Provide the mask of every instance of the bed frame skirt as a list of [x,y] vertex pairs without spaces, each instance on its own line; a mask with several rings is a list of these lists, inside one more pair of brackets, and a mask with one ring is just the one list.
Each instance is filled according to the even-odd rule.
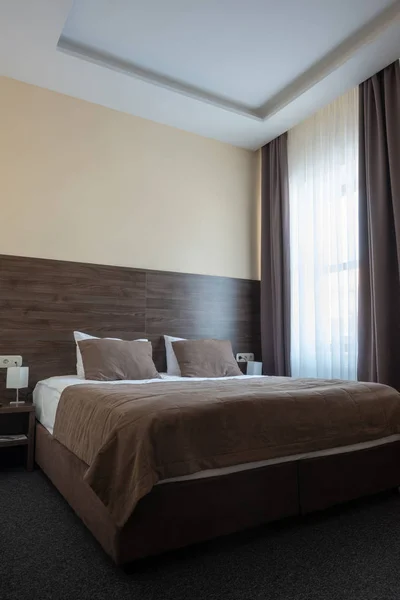
[[120,531],[113,524],[105,507],[83,479],[86,465],[55,439],[40,423],[36,425],[36,462],[64,497],[101,545],[117,564],[124,564],[134,560],[280,519],[326,508],[333,505],[400,486],[400,441],[354,452],[283,463],[215,477],[158,485],[140,501],[125,526]]

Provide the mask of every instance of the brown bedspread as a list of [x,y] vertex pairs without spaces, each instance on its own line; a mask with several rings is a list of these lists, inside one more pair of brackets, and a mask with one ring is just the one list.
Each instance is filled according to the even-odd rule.
[[86,384],[67,387],[63,392],[58,407],[54,429],[54,437],[88,465],[85,479],[108,509],[115,523],[120,527],[127,521],[137,503],[159,480],[193,473],[198,471],[347,445],[385,437],[400,431],[400,394],[391,388],[380,384],[348,382],[335,380],[297,379],[272,377],[268,378],[218,380],[194,382],[161,382],[145,384]]

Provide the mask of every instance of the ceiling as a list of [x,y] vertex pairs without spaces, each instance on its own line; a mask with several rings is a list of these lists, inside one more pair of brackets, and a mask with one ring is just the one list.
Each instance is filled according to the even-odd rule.
[[46,0],[3,0],[0,4],[0,74],[109,107],[249,149],[256,149],[296,124],[348,89],[358,84],[400,56],[400,0],[197,0]]

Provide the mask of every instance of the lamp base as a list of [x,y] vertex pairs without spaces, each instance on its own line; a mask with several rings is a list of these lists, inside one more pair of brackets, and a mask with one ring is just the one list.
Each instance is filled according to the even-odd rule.
[[25,401],[23,400],[19,400],[19,388],[16,388],[16,400],[14,401],[10,401],[9,405],[16,405],[16,406],[25,404]]

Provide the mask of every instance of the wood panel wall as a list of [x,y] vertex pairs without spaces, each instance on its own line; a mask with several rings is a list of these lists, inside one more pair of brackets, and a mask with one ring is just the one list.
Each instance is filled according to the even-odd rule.
[[[154,359],[159,370],[165,370],[164,334],[188,338],[208,338],[231,339],[234,352],[253,352],[260,359],[260,287],[258,281],[107,266],[0,255],[0,354],[22,354],[24,361],[30,368],[30,387],[39,380],[50,376],[75,373],[75,346],[72,331],[78,330],[103,337],[120,337],[127,340],[146,336],[153,344]],[[0,390],[4,388],[5,371],[0,370]]]

